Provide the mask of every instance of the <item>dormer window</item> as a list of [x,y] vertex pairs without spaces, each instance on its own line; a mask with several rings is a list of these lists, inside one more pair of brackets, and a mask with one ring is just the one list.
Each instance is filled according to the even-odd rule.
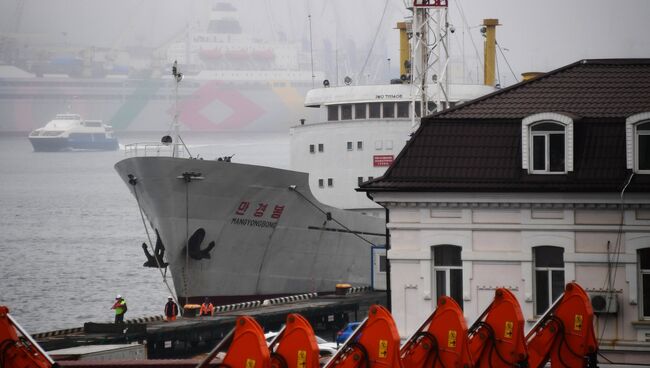
[[522,167],[532,174],[562,174],[573,171],[573,119],[567,115],[556,113],[540,113],[525,118],[522,122]]
[[626,134],[627,168],[633,170],[637,173],[646,174],[650,174],[650,111],[630,116],[626,121]]

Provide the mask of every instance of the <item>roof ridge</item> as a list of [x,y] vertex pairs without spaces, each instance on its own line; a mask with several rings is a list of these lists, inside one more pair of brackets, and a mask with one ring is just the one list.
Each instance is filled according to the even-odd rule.
[[495,91],[472,100],[462,103],[453,107],[424,117],[426,120],[438,118],[445,118],[448,116],[452,119],[454,113],[492,98],[499,95],[504,94],[541,81],[576,67],[591,65],[650,65],[650,58],[612,58],[610,59],[605,58],[601,59],[582,59],[567,65],[560,67],[527,80],[519,82],[513,85]]

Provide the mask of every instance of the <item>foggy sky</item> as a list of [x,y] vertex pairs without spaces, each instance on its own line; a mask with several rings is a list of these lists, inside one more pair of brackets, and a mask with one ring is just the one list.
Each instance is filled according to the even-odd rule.
[[[449,14],[451,23],[456,27],[455,39],[451,40],[451,49],[457,60],[464,60],[468,71],[479,70],[475,50],[469,38],[471,34],[482,59],[483,40],[478,27],[484,18],[498,18],[501,24],[497,31],[497,40],[516,76],[525,71],[549,71],[575,61],[587,58],[635,58],[650,57],[650,24],[647,20],[650,13],[650,0],[623,0],[615,2],[602,0],[491,0],[450,0]],[[42,45],[89,46],[119,49],[132,46],[163,47],[190,24],[206,23],[208,1],[202,0],[24,0],[21,13],[18,0],[2,0],[0,4],[0,33],[7,34],[18,33],[21,40]],[[285,37],[296,42],[309,43],[309,21],[306,15],[311,14],[315,68],[331,63],[338,52],[341,74],[354,74],[359,72],[376,34],[377,38],[366,73],[386,73],[390,64],[391,75],[398,73],[398,35],[394,24],[409,14],[402,0],[388,0],[387,10],[382,25],[378,27],[386,0],[255,0],[257,1],[231,1],[240,11],[240,22],[246,32],[265,38]],[[514,77],[498,51],[502,85],[512,84]],[[459,4],[465,12],[467,25],[463,24],[459,15]]]

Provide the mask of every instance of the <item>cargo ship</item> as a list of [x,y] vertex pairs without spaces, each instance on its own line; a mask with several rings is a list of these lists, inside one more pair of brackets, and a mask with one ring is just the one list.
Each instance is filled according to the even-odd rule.
[[[362,182],[382,174],[405,145],[422,116],[494,91],[493,85],[458,85],[442,79],[434,83],[427,82],[424,64],[414,62],[412,67],[403,69],[401,77],[382,85],[356,85],[349,77],[337,88],[324,79],[322,88],[311,89],[303,102],[321,116],[316,121],[304,121],[290,128],[291,170],[234,162],[228,157],[212,160],[204,160],[189,156],[180,137],[164,136],[160,144],[133,144],[126,147],[128,157],[115,165],[116,171],[126,184],[151,227],[150,234],[157,234],[156,250],[146,251],[151,266],[169,267],[178,298],[182,301],[199,301],[206,297],[219,304],[307,292],[333,292],[337,283],[347,283],[353,286],[375,286],[385,280],[385,212],[354,189]],[[416,9],[412,20],[399,24],[403,49],[409,50],[407,34],[430,19],[427,9]],[[404,53],[402,65],[411,65],[407,60],[424,60],[426,42],[413,36],[413,51]]]

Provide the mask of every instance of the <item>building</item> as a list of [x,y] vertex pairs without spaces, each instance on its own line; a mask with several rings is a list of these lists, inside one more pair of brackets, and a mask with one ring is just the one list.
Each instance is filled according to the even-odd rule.
[[401,335],[409,336],[433,310],[438,296],[451,295],[463,308],[469,325],[492,301],[496,287],[506,286],[517,295],[529,328],[562,292],[566,282],[575,280],[589,292],[596,315],[595,329],[602,351],[614,362],[650,362],[650,59],[618,59],[614,60],[583,60],[423,119],[420,127],[384,175],[362,185],[360,189],[388,210],[391,307]]

